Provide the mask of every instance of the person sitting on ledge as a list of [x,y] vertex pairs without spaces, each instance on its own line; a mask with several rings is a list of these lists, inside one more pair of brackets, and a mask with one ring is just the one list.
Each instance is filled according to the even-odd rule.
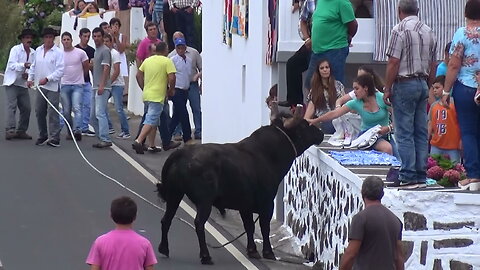
[[355,95],[357,99],[349,101],[344,105],[313,119],[306,119],[311,124],[315,124],[332,120],[341,116],[351,111],[354,111],[359,114],[362,120],[361,127],[361,133],[362,133],[377,125],[381,126],[379,133],[381,136],[372,147],[374,149],[378,151],[393,154],[393,150],[390,141],[390,134],[394,128],[389,122],[389,112],[390,108],[383,102],[383,93],[376,91],[372,76],[368,75],[361,75],[354,80],[353,85]]

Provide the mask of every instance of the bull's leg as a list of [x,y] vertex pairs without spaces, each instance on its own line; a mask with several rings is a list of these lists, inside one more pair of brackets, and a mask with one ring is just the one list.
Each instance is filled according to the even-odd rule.
[[251,258],[259,259],[261,258],[258,252],[253,238],[254,234],[255,226],[254,228],[253,216],[252,212],[246,211],[240,211],[241,216],[247,236],[247,255]]
[[168,234],[170,226],[184,194],[183,193],[173,194],[173,192],[168,195],[166,206],[166,211],[161,221],[162,227],[162,237],[161,242],[158,247],[158,251],[162,254],[168,257],[169,255]]
[[196,217],[194,221],[196,231],[199,243],[201,263],[209,265],[214,264],[211,258],[206,244],[205,235],[205,224],[208,219],[211,212],[212,206],[211,204],[204,204],[202,205],[197,205],[197,213]]
[[269,238],[270,230],[270,224],[273,213],[273,200],[271,204],[272,205],[267,206],[259,215],[260,226],[262,234],[263,240],[263,258],[272,260],[276,260],[276,258],[273,252]]

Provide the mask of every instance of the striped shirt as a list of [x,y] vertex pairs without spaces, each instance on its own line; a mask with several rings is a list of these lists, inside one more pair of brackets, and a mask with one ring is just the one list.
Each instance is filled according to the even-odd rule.
[[169,7],[170,9],[174,7],[181,9],[190,7],[195,8],[198,6],[199,2],[199,0],[168,0]]
[[437,47],[435,35],[430,27],[420,21],[417,16],[409,16],[404,19],[392,29],[391,36],[388,43],[386,54],[389,57],[400,59],[400,64],[398,74],[399,76],[420,75],[428,75],[430,71],[430,64],[435,61]]
[[300,16],[299,21],[298,30],[300,37],[304,40],[307,38],[303,36],[303,34],[301,30],[301,21],[303,21],[307,22],[308,27],[309,31],[309,35],[311,33],[312,21],[312,16],[315,11],[316,5],[316,1],[314,0],[306,0],[303,4],[300,11]]

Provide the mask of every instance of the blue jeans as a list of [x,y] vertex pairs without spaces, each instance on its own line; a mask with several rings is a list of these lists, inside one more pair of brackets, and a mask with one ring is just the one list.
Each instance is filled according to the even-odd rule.
[[194,29],[194,24],[193,13],[189,13],[184,9],[179,9],[173,16],[175,17],[175,21],[177,30],[182,32],[184,34],[187,45],[194,48],[197,48],[196,43]]
[[[63,111],[63,115],[70,125],[75,133],[81,132],[82,122],[82,103],[83,85],[61,85],[60,93]],[[74,121],[72,121],[71,112],[74,111]]]
[[473,100],[476,89],[468,87],[457,81],[453,87],[453,94],[461,135],[462,143],[464,147],[464,163],[468,178],[480,178],[480,107],[475,104]]
[[428,155],[427,113],[426,111],[428,92],[428,87],[426,81],[422,79],[413,79],[396,83],[392,87],[392,103],[395,129],[396,127],[395,135],[398,151],[402,164],[399,173],[399,179],[403,182],[425,182],[426,178],[426,163]]
[[188,95],[188,90],[185,90],[176,88],[175,94],[172,98],[173,106],[173,115],[169,127],[172,132],[179,123],[181,124],[183,133],[183,138],[184,142],[191,140],[191,129],[188,112],[186,106]]
[[123,96],[124,86],[122,86],[112,85],[112,94],[114,101],[115,109],[118,115],[120,122],[121,127],[121,131],[126,134],[130,134],[129,129],[128,121],[124,111],[123,104]]
[[344,48],[336,49],[329,50],[321,53],[312,53],[309,64],[304,84],[307,89],[311,89],[311,79],[313,75],[316,71],[318,67],[319,61],[324,60],[328,60],[330,65],[331,73],[336,79],[344,84],[344,80],[345,66],[346,60],[349,53],[349,46]]
[[[191,81],[190,86],[188,93],[188,99],[190,103],[190,106],[192,110],[194,124],[195,128],[194,135],[196,137],[201,137],[202,131],[202,120],[201,103],[201,99],[199,87],[198,82],[192,82]],[[178,135],[182,134],[180,125],[177,125],[173,133],[175,135],[179,134]]]
[[456,162],[456,163],[460,162],[460,154],[459,150],[443,149],[437,147],[432,145],[431,147],[430,154],[438,154],[442,155],[446,154],[449,155],[451,161]]
[[97,136],[101,141],[106,142],[111,142],[109,134],[109,130],[107,114],[107,106],[108,100],[110,96],[111,90],[106,88],[102,94],[103,95],[98,95],[97,89],[95,89],[95,95],[92,96],[92,105],[91,114],[92,126],[93,126]]
[[81,130],[86,132],[89,128],[91,109],[92,90],[92,86],[90,82],[88,82],[83,85],[82,100],[82,121]]

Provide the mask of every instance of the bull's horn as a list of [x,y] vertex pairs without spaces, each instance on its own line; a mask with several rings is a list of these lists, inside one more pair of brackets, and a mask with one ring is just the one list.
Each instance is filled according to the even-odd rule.
[[275,120],[278,116],[279,112],[278,105],[277,101],[270,101],[269,106],[271,111],[270,118],[271,121]]
[[302,118],[303,110],[303,105],[299,104],[298,104],[295,109],[294,114],[294,118],[298,119]]

